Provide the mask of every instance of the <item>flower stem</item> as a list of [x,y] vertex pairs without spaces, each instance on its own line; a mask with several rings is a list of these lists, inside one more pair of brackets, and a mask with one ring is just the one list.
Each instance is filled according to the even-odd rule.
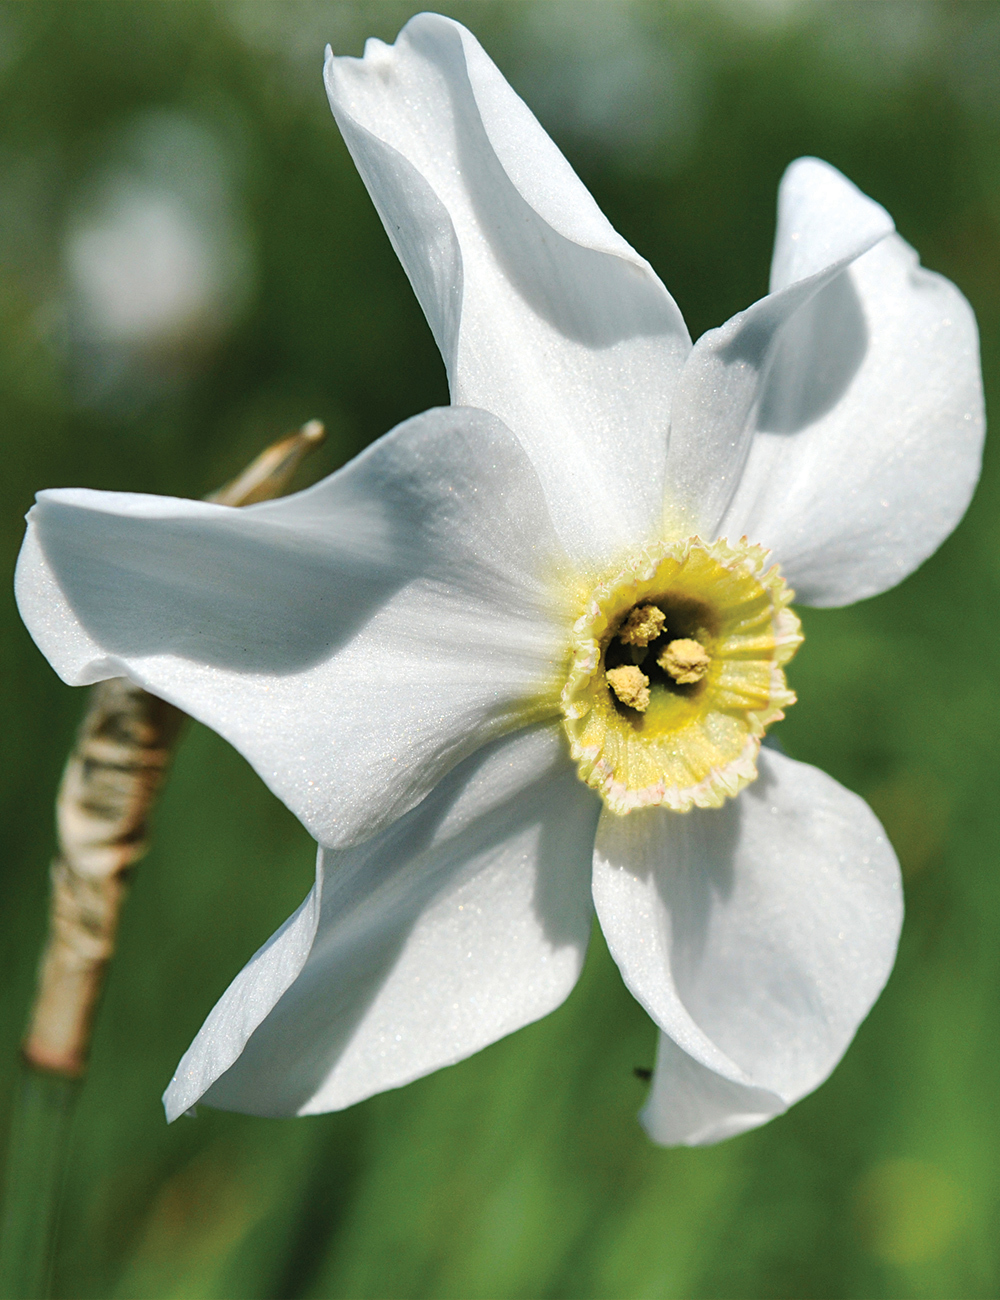
[[185,716],[177,709],[120,677],[98,683],[91,689],[89,705],[65,769],[56,804],[59,851],[53,863],[49,935],[40,968],[36,996],[23,1049],[27,1065],[68,1078],[78,1078],[85,1072],[93,1019],[108,963],[113,954],[117,927],[130,869],[148,850],[148,818]]
[[[66,766],[55,805],[59,848],[52,865],[49,928],[26,1037],[7,1156],[3,1208],[0,1217],[0,1300],[43,1300],[47,1296],[59,1202],[68,1158],[70,1125],[86,1068],[93,1023],[107,968],[114,951],[118,921],[131,869],[148,849],[148,820],[185,720],[183,712],[123,678],[111,678],[91,688],[88,707]],[[220,504],[239,507],[282,496],[303,456],[324,439],[323,425],[314,420],[268,448],[235,479],[208,498]]]
[[69,1153],[69,1132],[86,1065],[94,1017],[114,943],[129,870],[148,848],[147,821],[185,715],[121,677],[99,683],[91,689],[88,707],[65,769],[56,802],[58,852],[52,864],[49,929],[25,1041],[7,1157],[3,1212],[0,1221],[0,1296],[6,1300],[39,1300],[47,1295],[59,1201]]

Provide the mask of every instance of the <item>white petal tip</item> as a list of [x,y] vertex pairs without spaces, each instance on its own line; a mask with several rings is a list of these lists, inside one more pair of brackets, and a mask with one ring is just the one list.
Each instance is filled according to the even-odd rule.
[[663,1117],[647,1106],[639,1113],[639,1120],[648,1137],[655,1143],[662,1146],[681,1146],[696,1147],[712,1145],[755,1129],[784,1113],[786,1107],[774,1110],[730,1114],[723,1119],[714,1121],[696,1130],[683,1133],[675,1130],[669,1123],[664,1126]]

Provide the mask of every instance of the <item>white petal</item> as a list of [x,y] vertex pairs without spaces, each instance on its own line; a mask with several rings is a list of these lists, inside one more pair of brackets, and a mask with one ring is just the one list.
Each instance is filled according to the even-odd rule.
[[[222,1108],[269,1115],[317,1113],[344,1107],[455,1062],[557,1007],[571,991],[582,965],[590,928],[589,866],[600,802],[578,779],[566,756],[560,727],[549,725],[504,738],[456,768],[423,802],[387,831],[358,848],[321,854],[326,882],[316,939],[296,981],[289,987],[258,973],[260,953],[219,1002],[181,1063],[164,1099],[171,1119],[200,1099]],[[287,945],[299,961],[300,946],[284,931],[263,952]]]
[[434,332],[448,369],[453,401],[492,410],[521,438],[540,474],[556,527],[577,559],[601,559],[647,538],[659,527],[670,397],[690,339],[675,304],[651,268],[613,229],[561,154],[470,33],[450,19],[423,13],[407,23],[393,47],[371,39],[362,59],[328,57],[325,80],[334,114]]
[[742,1084],[710,1069],[685,1051],[661,1031],[658,1037],[656,1065],[649,1095],[639,1118],[653,1141],[666,1146],[683,1145],[694,1146],[711,1144],[755,1128],[782,1113],[788,1107],[780,1096],[765,1089]]
[[121,673],[197,717],[234,743],[320,842],[338,846],[374,833],[419,801],[448,769],[487,740],[558,704],[557,670],[567,639],[556,616],[559,550],[534,471],[515,438],[488,413],[450,408],[427,413],[399,427],[340,472],[298,496],[240,510],[193,501],[74,490],[43,493],[33,511],[16,578],[20,610],[36,642],[65,680],[78,685]]
[[920,267],[916,253],[895,234],[861,257],[796,315],[782,339],[763,397],[743,479],[720,531],[729,536],[747,535],[771,548],[802,603],[825,606],[851,603],[894,586],[933,553],[960,520],[978,480],[985,421],[976,324],[969,304],[951,282]]
[[760,778],[722,808],[679,815],[656,809],[619,818],[603,813],[595,847],[594,896],[601,925],[628,986],[679,1050],[664,1049],[644,1122],[657,1141],[708,1142],[759,1123],[818,1086],[835,1066],[887,979],[894,957],[903,912],[897,858],[868,805],[820,771],[765,748],[759,757]]
[[259,1024],[300,974],[311,952],[320,920],[324,881],[323,850],[317,852],[316,881],[306,899],[285,923],[254,955],[228,988],[203,1025],[195,1043],[182,1060],[164,1096],[168,1122],[172,1121],[195,1105],[210,1082],[229,1068]]
[[776,293],[814,275],[843,260],[854,247],[873,246],[894,229],[892,219],[884,209],[861,191],[835,168],[817,158],[803,157],[788,165],[779,187],[777,225],[769,288],[771,293]]
[[779,196],[778,249],[771,293],[718,329],[706,333],[696,343],[678,383],[671,416],[667,479],[666,523],[671,530],[682,528],[708,537],[736,535],[718,527],[737,488],[750,447],[767,379],[782,339],[796,335],[811,303],[841,277],[843,270],[894,230],[890,215],[829,166],[814,159],[802,159],[788,171]]

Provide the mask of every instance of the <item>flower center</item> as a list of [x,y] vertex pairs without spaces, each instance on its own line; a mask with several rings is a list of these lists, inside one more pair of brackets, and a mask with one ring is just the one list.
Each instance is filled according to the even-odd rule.
[[788,607],[793,595],[775,565],[766,569],[769,552],[755,544],[691,539],[644,552],[621,571],[597,585],[573,630],[573,663],[561,697],[564,722],[581,778],[600,792],[611,811],[621,813],[659,804],[681,813],[695,806],[716,807],[756,778],[756,756],[765,730],[796,698],[786,685],[783,668],[802,641],[799,621]]

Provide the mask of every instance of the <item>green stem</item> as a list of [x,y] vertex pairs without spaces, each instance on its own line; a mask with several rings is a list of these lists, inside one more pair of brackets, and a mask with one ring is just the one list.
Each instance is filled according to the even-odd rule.
[[69,1133],[82,1081],[37,1070],[24,1063],[19,1073],[5,1171],[3,1208],[0,1217],[0,1299],[5,1300],[46,1300],[49,1294],[54,1239],[69,1150]]

